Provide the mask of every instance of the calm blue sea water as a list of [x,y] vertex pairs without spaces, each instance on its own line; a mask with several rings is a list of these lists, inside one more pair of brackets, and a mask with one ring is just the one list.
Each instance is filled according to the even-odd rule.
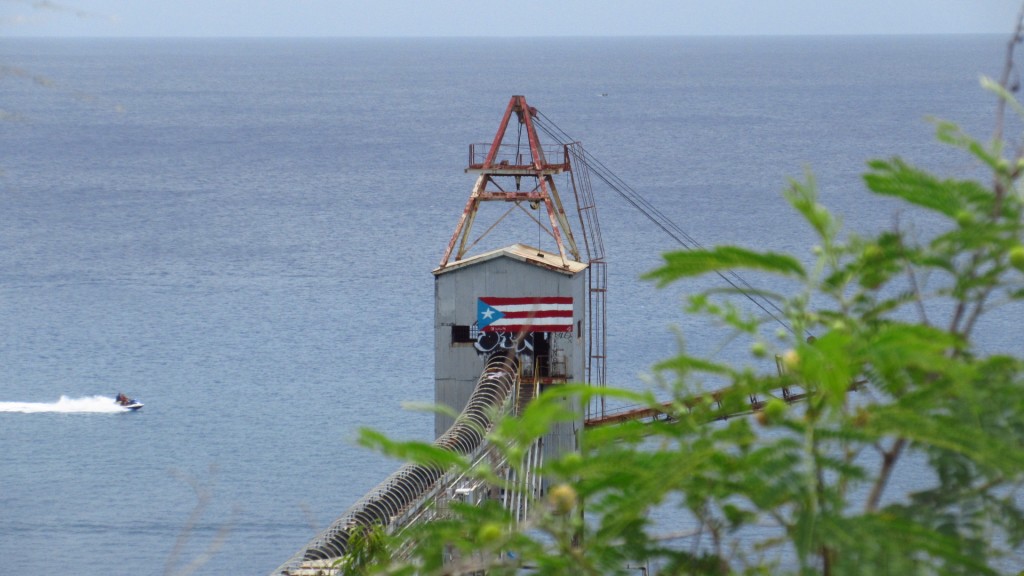
[[[147,403],[140,413],[0,412],[0,574],[168,574],[205,554],[223,529],[228,536],[200,573],[266,574],[398,465],[353,444],[357,429],[368,425],[400,438],[431,439],[433,416],[401,410],[402,402],[433,400],[432,277],[473,183],[463,171],[468,143],[490,141],[511,94],[521,94],[697,240],[808,253],[811,238],[779,198],[787,179],[813,169],[827,204],[843,215],[848,229],[866,231],[894,225],[893,205],[864,195],[859,176],[867,159],[895,154],[952,175],[975,169],[964,157],[933,143],[929,114],[955,121],[982,137],[991,133],[992,98],[978,87],[978,76],[1000,72],[1003,37],[459,40],[0,40],[0,109],[0,402],[44,403],[126,392]],[[674,245],[616,195],[597,187],[609,267],[609,381],[643,387],[648,366],[676,350],[673,324],[696,350],[728,355],[724,334],[678,313],[680,289],[659,292],[636,279]],[[985,342],[990,348],[1019,348],[1020,325],[1005,316],[986,325]]]

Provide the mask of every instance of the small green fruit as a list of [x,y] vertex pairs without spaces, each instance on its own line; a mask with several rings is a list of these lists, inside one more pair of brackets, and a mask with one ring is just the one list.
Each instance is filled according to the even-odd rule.
[[763,410],[769,421],[776,422],[782,419],[786,411],[787,405],[783,400],[776,398],[771,398],[766,404]]
[[478,533],[478,539],[481,543],[488,544],[497,541],[502,535],[503,530],[501,526],[494,522],[487,522],[480,527]]
[[862,256],[865,262],[877,262],[882,258],[884,254],[882,249],[877,244],[870,244],[863,249],[863,254]]
[[1018,270],[1024,272],[1024,246],[1018,245],[1010,249],[1008,253],[1009,261],[1012,266]]
[[551,488],[548,494],[548,502],[553,512],[557,515],[563,515],[567,514],[575,507],[577,496],[575,489],[571,486],[567,484],[560,484]]
[[789,370],[795,370],[799,365],[800,360],[799,353],[792,349],[788,349],[783,353],[782,357],[782,361],[785,368]]
[[763,426],[780,422],[783,418],[786,411],[786,404],[783,400],[776,398],[770,398],[764,405],[755,415],[756,421]]
[[972,213],[966,210],[961,210],[956,213],[955,217],[957,224],[961,227],[967,227],[974,223],[974,217]]
[[568,468],[572,469],[576,469],[580,467],[583,463],[583,459],[582,455],[578,452],[573,451],[567,454],[562,457],[562,464]]

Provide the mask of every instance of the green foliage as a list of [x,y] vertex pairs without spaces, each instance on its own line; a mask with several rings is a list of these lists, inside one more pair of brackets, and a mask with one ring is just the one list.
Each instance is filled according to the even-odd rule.
[[349,541],[349,553],[334,564],[339,571],[341,576],[358,576],[376,571],[385,567],[389,563],[391,554],[390,543],[386,535],[385,529],[379,524],[368,526],[363,526],[354,530]]
[[[579,452],[545,464],[544,471],[554,490],[519,524],[496,500],[476,506],[453,504],[448,519],[412,527],[401,538],[413,544],[407,561],[393,563],[384,571],[401,574],[518,573],[524,566],[539,574],[636,574],[636,566],[652,566],[663,574],[994,574],[1024,568],[1024,499],[1018,489],[1024,480],[1024,362],[1018,357],[990,354],[976,346],[974,332],[979,318],[1002,303],[1024,299],[1020,179],[1024,161],[1003,159],[1003,143],[982,144],[948,123],[938,123],[938,140],[959,147],[992,172],[992,183],[937,177],[896,158],[871,162],[864,181],[870,193],[897,198],[942,220],[942,229],[922,240],[897,227],[867,238],[842,236],[840,222],[819,202],[813,178],[792,182],[785,196],[818,236],[814,265],[805,267],[797,257],[729,247],[672,253],[647,277],[662,285],[717,271],[751,268],[802,282],[803,290],[779,299],[793,334],[816,334],[805,340],[784,332],[763,338],[760,319],[745,318],[716,291],[694,296],[690,312],[710,315],[739,334],[754,338],[751,367],[729,365],[680,353],[655,367],[672,388],[669,404],[651,394],[570,385],[536,399],[519,419],[505,418],[488,437],[516,468],[532,443],[555,424],[578,416],[566,397],[585,407],[597,393],[643,405],[659,415],[652,423],[629,422],[584,430]],[[499,489],[516,490],[485,466],[470,467],[433,451],[368,435],[368,443],[405,458],[454,467]],[[663,534],[652,520],[654,510],[668,510],[689,527],[685,534]],[[711,395],[697,385],[705,375],[728,380],[728,387]],[[754,418],[720,418],[750,407],[750,398],[768,399]],[[781,370],[763,366],[774,352]],[[911,488],[895,488],[897,475]]]
[[359,442],[364,446],[375,449],[388,454],[402,461],[407,461],[443,469],[456,468],[468,468],[468,464],[458,454],[433,445],[416,441],[400,442],[391,440],[379,432],[363,428],[360,432]]
[[661,286],[685,277],[697,276],[711,272],[741,268],[758,268],[773,272],[801,277],[806,275],[798,260],[789,256],[766,253],[758,253],[736,247],[718,247],[713,249],[685,252],[675,252],[664,255],[669,264],[646,275],[650,279],[656,279]]

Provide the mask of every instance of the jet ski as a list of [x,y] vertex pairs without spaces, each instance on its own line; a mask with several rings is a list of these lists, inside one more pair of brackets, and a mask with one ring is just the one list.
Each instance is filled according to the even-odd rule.
[[115,403],[129,410],[134,411],[142,408],[145,405],[135,399],[128,397],[122,393],[118,393]]

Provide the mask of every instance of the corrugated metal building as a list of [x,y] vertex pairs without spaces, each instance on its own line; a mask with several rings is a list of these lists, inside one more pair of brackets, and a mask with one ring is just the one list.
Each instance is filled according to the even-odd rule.
[[[545,391],[564,383],[584,381],[587,356],[586,338],[587,264],[573,261],[564,262],[560,256],[521,244],[517,244],[460,260],[435,270],[435,402],[460,412],[465,405],[488,357],[495,352],[514,350],[522,366],[521,396],[528,399],[535,390]],[[578,422],[563,424],[544,439],[545,459],[576,448],[576,431],[582,428],[582,414]],[[435,437],[443,434],[453,422],[449,416],[438,414],[435,420]]]

